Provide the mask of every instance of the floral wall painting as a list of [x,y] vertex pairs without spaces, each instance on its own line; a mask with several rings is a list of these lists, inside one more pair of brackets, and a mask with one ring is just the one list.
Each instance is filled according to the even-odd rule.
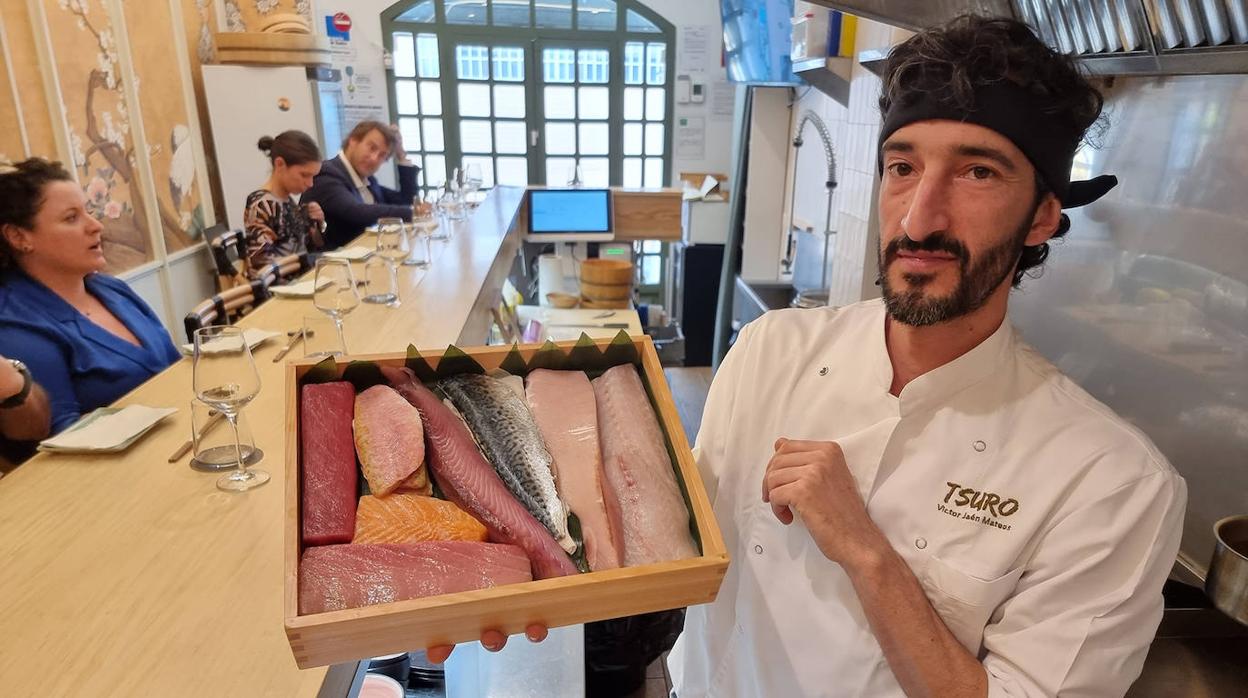
[[[168,41],[134,40],[138,37],[166,36],[176,30],[168,3],[121,3],[129,49],[138,115],[126,99],[118,27],[114,27],[106,0],[45,0],[45,16],[63,104],[71,162],[87,195],[89,209],[104,225],[104,246],[108,273],[120,273],[155,259],[150,227],[152,219],[158,221],[166,252],[172,253],[196,243],[206,226],[191,134],[186,93],[179,64],[170,60]],[[153,182],[141,179],[148,170],[139,166],[139,157],[145,157]],[[143,139],[136,138],[138,123],[143,125]],[[146,152],[136,153],[139,142],[146,144]]]
[[102,0],[46,0],[45,14],[52,52],[55,57],[72,164],[87,195],[90,210],[104,225],[103,240],[108,272],[115,274],[153,260],[147,220],[147,205],[138,180],[130,117],[124,98],[114,29]]
[[176,25],[168,2],[128,2],[122,3],[134,73],[138,79],[138,100],[152,181],[153,203],[158,208],[166,251],[172,253],[190,246],[200,238],[205,225],[205,214],[201,205],[203,188],[197,178],[197,167],[188,102],[188,89],[183,72],[177,61],[167,60],[170,49],[167,41],[140,41],[139,37],[168,36],[184,28]]
[[[10,62],[7,76],[14,81],[11,92],[0,93],[0,109],[4,108],[3,101],[13,106],[21,118],[25,136],[25,147],[5,146],[6,154],[15,161],[29,155],[60,159],[53,120],[49,118],[50,110],[42,79],[35,29],[31,14],[33,7],[24,0],[0,0],[0,24],[3,28],[5,59]],[[12,122],[13,133],[7,133],[11,122],[5,121],[0,138],[8,138],[10,142],[21,142],[22,131]]]
[[[183,21],[188,53],[189,71],[194,92],[204,153],[214,152],[214,143],[202,80],[201,65],[214,63],[215,57],[215,33],[219,31],[214,0],[181,0]],[[214,158],[205,157],[208,180],[201,193],[206,203],[210,201],[212,209],[218,211],[225,210],[220,185],[220,174]]]
[[15,98],[14,86],[9,79],[9,66],[6,57],[6,51],[8,40],[4,25],[0,21],[0,43],[6,44],[0,47],[0,163],[24,159],[26,152],[26,145],[22,136],[20,112]]
[[265,16],[276,13],[298,14],[308,19],[310,24],[312,17],[311,0],[225,0],[226,30],[233,32],[259,32]]

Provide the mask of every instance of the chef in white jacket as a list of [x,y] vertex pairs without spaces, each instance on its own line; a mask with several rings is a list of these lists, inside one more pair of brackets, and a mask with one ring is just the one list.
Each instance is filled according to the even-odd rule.
[[893,50],[886,67],[881,109],[880,272],[884,298],[841,308],[774,311],[745,327],[714,378],[695,450],[733,561],[714,604],[689,608],[685,628],[668,661],[678,698],[841,696],[1122,696],[1137,676],[1162,613],[1161,587],[1176,557],[1185,503],[1185,483],[1148,440],[1023,343],[1005,319],[1009,293],[1047,254],[1047,242],[1070,227],[1060,209],[1091,203],[1114,185],[1112,176],[1070,183],[1073,153],[1101,110],[1101,96],[1075,69],[1016,21],[966,18],[919,34]]

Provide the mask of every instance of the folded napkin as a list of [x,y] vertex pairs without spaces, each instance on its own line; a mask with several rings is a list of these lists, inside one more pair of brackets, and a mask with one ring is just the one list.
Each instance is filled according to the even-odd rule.
[[[265,341],[282,333],[254,328],[250,328],[243,331],[243,337],[247,343],[249,348],[254,348]],[[213,353],[229,349],[237,350],[238,346],[229,339],[223,338],[208,342],[202,349],[207,353]],[[194,349],[194,343],[188,343],[181,346],[183,353],[192,356]]]
[[130,405],[123,408],[100,408],[84,416],[76,423],[57,435],[39,443],[40,450],[66,452],[107,452],[124,450],[140,436],[166,417],[177,412],[177,408],[156,408],[139,405]]
[[[268,288],[271,294],[278,297],[291,298],[309,298],[313,296],[315,291],[314,285],[315,281],[310,279],[303,281],[279,286],[275,286]],[[322,282],[322,286],[329,285],[330,281],[326,280]]]
[[357,246],[359,245],[324,253],[323,252],[322,257],[337,259],[344,259],[352,261],[360,261],[366,259],[372,255],[374,250],[364,246]]

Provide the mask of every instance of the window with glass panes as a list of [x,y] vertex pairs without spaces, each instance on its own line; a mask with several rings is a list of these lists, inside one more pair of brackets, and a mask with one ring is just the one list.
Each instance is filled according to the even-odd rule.
[[565,186],[576,173],[586,186],[662,187],[671,179],[672,25],[634,0],[421,0],[397,4],[382,14],[387,48],[392,55],[391,101],[409,153],[423,168],[422,185],[438,186],[453,168],[477,163],[487,184]]

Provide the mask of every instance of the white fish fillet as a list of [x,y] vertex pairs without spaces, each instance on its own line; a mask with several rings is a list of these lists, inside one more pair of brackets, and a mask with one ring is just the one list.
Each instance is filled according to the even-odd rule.
[[527,376],[527,400],[545,445],[553,460],[552,469],[560,496],[580,521],[587,563],[593,571],[618,568],[622,563],[623,543],[618,500],[605,481],[601,456],[594,390],[587,376],[582,371],[562,371],[537,369]]
[[592,382],[595,394],[604,466],[607,480],[619,500],[624,538],[624,563],[628,566],[695,557],[697,551],[689,529],[689,514],[679,488],[660,427],[635,368],[630,363],[611,368]]

